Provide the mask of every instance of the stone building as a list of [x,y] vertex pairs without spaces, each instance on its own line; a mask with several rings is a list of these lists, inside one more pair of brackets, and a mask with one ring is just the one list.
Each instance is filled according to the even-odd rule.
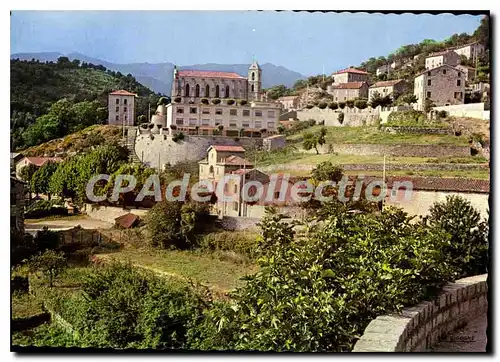
[[10,179],[10,219],[11,233],[14,232],[24,235],[24,206],[26,195],[27,190],[26,189],[25,183],[11,176]]
[[357,98],[368,98],[368,83],[359,81],[361,82],[353,82],[337,84],[331,86],[328,92],[332,95],[335,102],[344,102],[347,100],[353,100]]
[[217,104],[210,103],[206,104],[173,103],[166,106],[166,122],[164,126],[169,129],[175,128],[176,131],[181,131],[188,134],[209,135],[219,135],[235,137],[260,137],[275,134],[278,126],[281,104],[274,102],[263,102],[253,101],[249,103],[242,104],[241,101],[231,100],[223,100]]
[[414,93],[417,98],[416,108],[423,111],[426,99],[431,99],[435,106],[455,105],[464,103],[465,83],[464,74],[456,68],[448,65],[441,65],[439,67],[424,71],[416,75],[414,82]]
[[479,57],[479,56],[485,52],[486,48],[486,47],[478,42],[473,43],[462,46],[454,48],[453,51],[460,56],[462,55],[471,60],[475,63]]
[[243,137],[257,137],[275,133],[278,123],[281,104],[277,102],[263,102],[262,81],[262,72],[260,67],[255,61],[250,65],[247,78],[233,72],[222,72],[174,69],[174,79],[172,87],[172,103],[168,105],[158,113],[159,117],[153,116],[153,122],[164,127],[185,132],[189,134],[210,135],[217,134],[226,136]]
[[113,92],[108,95],[108,124],[112,125],[129,126],[133,126],[135,118],[135,99],[137,96],[137,94],[129,92],[125,90],[118,90]]
[[451,50],[447,50],[439,52],[432,53],[427,56],[425,60],[425,69],[433,69],[438,67],[444,65],[456,66],[460,64],[460,56],[455,52]]
[[299,105],[299,100],[300,100],[299,96],[285,96],[278,98],[278,102],[282,104],[284,110],[294,110],[298,109]]
[[44,165],[45,163],[50,162],[61,162],[63,158],[57,157],[23,157],[15,166],[16,178],[20,178],[21,169],[30,164],[34,164],[38,168]]
[[211,145],[207,151],[207,157],[199,162],[199,180],[209,180],[213,182],[214,188],[224,175],[233,171],[244,167],[249,169],[253,168],[253,164],[245,159],[244,158],[245,149],[240,146],[231,146]]
[[351,68],[345,69],[332,74],[332,86],[344,83],[357,82],[368,82],[369,73],[355,68]]
[[368,94],[368,100],[370,101],[374,94],[378,92],[382,96],[391,95],[394,100],[401,94],[407,91],[409,87],[408,83],[404,80],[400,80],[396,80],[384,81],[378,82],[369,87]]
[[475,73],[476,69],[472,67],[464,65],[457,65],[456,67],[459,71],[463,72],[465,81],[468,82],[473,81],[475,77]]

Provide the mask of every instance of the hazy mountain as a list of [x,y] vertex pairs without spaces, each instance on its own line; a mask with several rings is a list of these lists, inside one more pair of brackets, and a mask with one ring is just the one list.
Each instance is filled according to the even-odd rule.
[[[118,64],[95,58],[90,57],[80,53],[70,53],[66,55],[71,60],[75,59],[96,64],[100,64],[111,70],[119,71],[124,74],[130,73],[141,83],[155,91],[165,94],[170,94],[174,64],[168,62],[162,63],[140,63]],[[291,87],[297,80],[305,78],[305,76],[281,66],[277,66],[270,63],[261,64],[263,75],[263,87],[266,88],[281,84]],[[208,64],[197,64],[193,65],[179,66],[180,69],[192,69],[222,71],[229,71],[237,73],[243,76],[247,76],[248,72],[248,64],[219,64],[212,63]],[[42,53],[16,53],[11,55],[12,59],[18,58],[22,60],[26,60],[37,59],[41,61],[56,61],[58,57],[65,55],[57,52],[44,52]]]

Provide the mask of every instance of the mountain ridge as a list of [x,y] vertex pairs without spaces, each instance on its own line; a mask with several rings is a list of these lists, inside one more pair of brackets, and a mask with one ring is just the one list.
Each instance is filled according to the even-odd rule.
[[[25,52],[11,54],[10,59],[30,60],[34,59],[42,61],[57,61],[57,57],[66,56],[71,60],[78,59],[83,62],[92,63],[96,65],[102,65],[109,69],[126,74],[130,73],[140,82],[154,91],[164,94],[169,95],[172,82],[174,64],[170,62],[158,63],[141,62],[129,63],[116,63],[88,56],[84,54],[76,52],[65,54],[58,52]],[[290,70],[285,67],[267,62],[261,65],[263,76],[263,88],[269,88],[273,86],[282,84],[290,88],[298,80],[307,78],[305,76],[297,72]],[[233,64],[203,63],[205,64],[180,65],[178,69],[192,69],[234,72],[247,77],[249,64]]]

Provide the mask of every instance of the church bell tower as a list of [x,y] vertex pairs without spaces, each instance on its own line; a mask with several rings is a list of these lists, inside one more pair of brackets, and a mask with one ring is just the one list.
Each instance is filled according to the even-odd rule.
[[252,64],[250,65],[248,73],[248,97],[250,101],[254,100],[259,101],[261,100],[262,90],[262,84],[261,80],[262,78],[261,69],[257,62],[254,60]]

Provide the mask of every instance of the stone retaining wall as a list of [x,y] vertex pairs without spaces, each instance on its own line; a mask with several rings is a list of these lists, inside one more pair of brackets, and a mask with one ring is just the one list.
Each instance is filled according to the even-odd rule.
[[422,127],[400,126],[383,126],[382,129],[383,130],[390,133],[405,134],[428,134],[432,135],[436,134],[445,135],[453,135],[454,133],[452,129],[448,128],[432,128]]
[[116,218],[127,214],[132,213],[142,218],[146,216],[148,210],[144,209],[124,209],[120,207],[105,206],[101,206],[94,204],[85,204],[83,207],[82,212],[86,213],[90,218],[95,219],[114,224]]
[[[322,154],[335,152],[340,154],[357,155],[382,155],[404,157],[465,157],[470,156],[470,146],[442,145],[426,145],[404,144],[395,145],[373,144],[326,144],[318,148],[319,152]],[[313,149],[308,151],[302,149],[302,152],[311,153],[315,154],[317,152]]]
[[[462,170],[484,170],[489,169],[489,164],[471,164],[449,163],[433,163],[411,164],[397,163],[399,164],[392,164],[388,162],[386,165],[386,170],[397,171],[405,171],[409,170],[414,171],[424,171],[437,170],[444,171],[451,170],[449,171]],[[282,165],[278,164],[273,165],[258,167],[259,170],[266,173],[278,170],[290,170],[311,171],[317,165],[305,164],[286,164]],[[384,166],[381,164],[342,164],[341,166],[344,171],[382,171]]]
[[450,332],[465,325],[487,310],[488,303],[487,296],[488,287],[486,274],[458,280],[445,286],[437,298],[433,301],[424,301],[413,307],[405,308],[400,314],[379,316],[368,325],[363,334],[354,347],[352,352],[404,352],[425,351]]

